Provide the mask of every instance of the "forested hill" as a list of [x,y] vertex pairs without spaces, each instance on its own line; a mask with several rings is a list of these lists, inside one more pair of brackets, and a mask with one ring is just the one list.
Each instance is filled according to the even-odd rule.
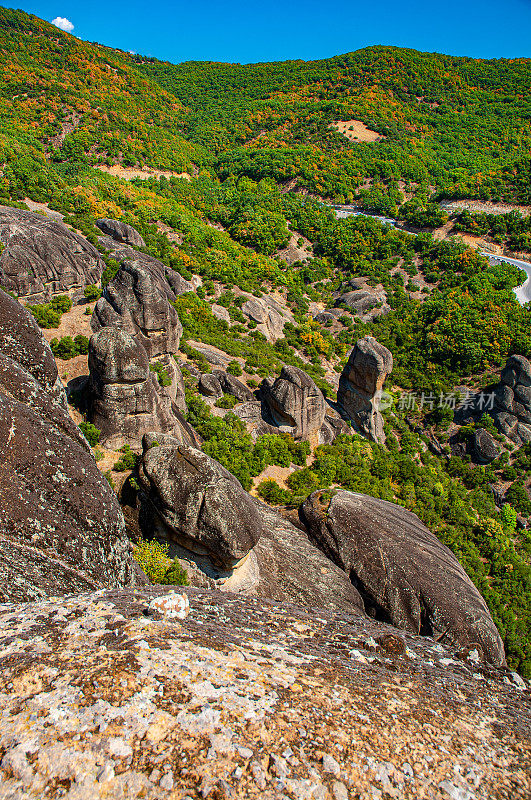
[[[531,63],[528,59],[484,61],[378,46],[320,61],[293,61],[248,65],[191,62],[175,65],[82,41],[25,12],[0,9],[0,140],[5,179],[25,184],[39,166],[39,181],[50,190],[51,172],[72,172],[73,164],[139,166],[182,172],[206,167],[221,178],[242,173],[256,179],[269,176],[279,181],[294,180],[314,193],[340,202],[355,199],[371,209],[388,213],[397,208],[408,185],[433,187],[441,197],[474,197],[529,202],[531,198]],[[332,124],[343,122],[342,132]],[[21,153],[29,163],[20,163]]]
[[[447,196],[471,195],[528,201],[531,183],[528,153],[531,142],[531,62],[527,59],[489,61],[423,53],[400,48],[378,46],[320,61],[238,65],[192,62],[176,65],[134,56],[140,68],[194,112],[186,118],[186,136],[218,154],[220,174],[245,173],[255,178],[269,176],[279,179],[297,178],[310,189],[339,200],[348,199],[366,177],[381,183],[384,193],[392,181],[430,182]],[[341,120],[358,120],[382,137],[375,142],[351,141],[329,124]]]

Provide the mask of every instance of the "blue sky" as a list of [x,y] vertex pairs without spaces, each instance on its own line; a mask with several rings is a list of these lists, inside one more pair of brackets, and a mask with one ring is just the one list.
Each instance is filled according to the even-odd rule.
[[428,51],[485,58],[531,56],[531,0],[482,0],[445,0],[436,4],[415,0],[368,2],[349,0],[263,0],[187,1],[157,0],[148,4],[143,0],[95,0],[80,2],[73,0],[38,0],[15,6],[50,21],[58,17],[74,24],[73,33],[81,38],[175,62],[190,60],[213,60],[245,63],[295,58],[318,59],[355,50],[372,44],[388,44]]

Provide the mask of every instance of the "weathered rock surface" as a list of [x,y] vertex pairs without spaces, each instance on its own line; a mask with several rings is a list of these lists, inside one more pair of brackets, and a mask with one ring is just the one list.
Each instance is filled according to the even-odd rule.
[[261,298],[250,297],[241,307],[242,313],[250,319],[257,323],[257,330],[261,332],[269,341],[273,342],[282,337],[284,325],[288,322],[293,323],[294,319],[291,313],[276,300],[268,295]]
[[219,320],[224,320],[229,326],[231,323],[231,318],[228,309],[224,307],[217,304],[212,304],[211,308],[213,316]]
[[379,408],[383,386],[387,377],[392,372],[393,360],[390,351],[370,336],[366,336],[356,343],[341,374],[337,398],[338,405],[349,419],[353,421],[360,431],[374,441],[385,442],[383,423]]
[[169,586],[101,592],[25,605],[10,605],[0,608],[0,689],[2,696],[0,791],[1,798],[36,798],[180,800],[203,797],[279,799],[370,798],[491,800],[495,798],[528,799],[531,793],[529,732],[531,724],[530,692],[508,673],[488,668],[474,661],[474,651],[459,656],[429,639],[402,634],[364,617],[276,604],[257,599],[186,587],[191,612],[182,620],[169,619],[153,609],[171,600]]
[[360,316],[366,313],[376,307],[382,298],[364,289],[353,290],[340,296],[335,303],[336,307],[345,306],[352,311]]
[[161,390],[155,373],[150,371],[148,355],[143,346],[120,328],[108,327],[93,335],[90,340],[88,360],[90,373],[88,388],[88,418],[101,432],[101,442],[111,449],[117,449],[125,444],[139,450],[142,437],[147,431],[159,431],[163,433],[178,432],[179,426],[171,396]]
[[449,645],[479,647],[490,662],[499,665],[505,663],[503,645],[484,601],[453,554],[423,525],[416,515],[395,504],[360,494],[338,491],[333,497],[328,507],[322,505],[321,492],[315,492],[301,505],[301,516],[309,531],[311,539],[332,560],[347,572],[365,600],[366,607],[398,627],[414,633],[424,632]]
[[121,263],[126,262],[138,262],[143,268],[151,273],[153,279],[157,284],[161,292],[166,295],[169,299],[173,299],[177,296],[196,289],[202,280],[196,276],[192,277],[197,280],[186,281],[177,271],[172,269],[150,255],[140,252],[125,244],[115,241],[109,236],[103,236],[99,238],[99,243],[109,251],[111,256]]
[[273,382],[265,379],[261,386],[261,398],[266,407],[267,413],[265,417],[270,416],[272,423],[285,428],[289,428],[294,438],[308,440],[319,431],[324,421],[326,412],[326,403],[323,395],[314,382],[303,370],[292,366],[283,366],[280,376]]
[[162,524],[167,538],[174,538],[179,543],[200,556],[206,556],[218,569],[231,569],[248,554],[263,533],[263,526],[255,504],[236,478],[217,462],[201,451],[165,439],[163,444],[153,447],[148,440],[139,472],[142,487],[144,492],[142,512],[149,525],[154,524],[154,533],[159,519]]
[[199,390],[204,396],[217,398],[222,396],[223,392],[220,381],[217,376],[211,373],[205,373],[201,375],[198,386]]
[[170,554],[177,557],[188,573],[193,585],[246,593],[300,604],[309,607],[329,607],[353,613],[363,613],[363,604],[360,596],[343,571],[311,544],[306,534],[246,492],[235,478],[217,462],[198,450],[181,446],[180,442],[168,436],[149,434],[144,439],[144,456],[139,472],[142,489],[140,496],[140,529],[145,536],[155,536],[171,542]]
[[123,222],[111,219],[100,219],[96,221],[96,225],[102,232],[118,242],[137,247],[145,247],[145,243],[143,238],[139,232],[132,226]]
[[524,356],[514,355],[509,357],[501,374],[501,380],[495,389],[494,409],[492,415],[497,426],[501,432],[518,445],[531,442],[531,363]]
[[472,445],[475,457],[479,463],[486,464],[494,460],[499,454],[499,449],[495,439],[493,437],[487,430],[480,428],[474,432]]
[[241,403],[245,402],[254,401],[255,397],[253,393],[244,383],[234,376],[222,370],[214,370],[213,373],[220,383],[221,388],[224,393],[232,395]]
[[96,249],[83,237],[68,229],[62,222],[50,219],[40,214],[0,205],[0,241],[4,246],[0,259],[0,285],[25,300],[35,302],[43,302],[55,294],[76,289],[82,290],[86,285],[98,283],[105,265]]
[[86,441],[68,415],[65,396],[60,384],[54,359],[33,318],[19,303],[0,291],[0,600],[17,602],[102,587],[131,585],[139,580],[124,532],[124,520],[115,496],[97,467]]
[[105,289],[103,295],[95,305],[90,327],[96,332],[106,327],[122,328],[144,347],[150,359],[162,354],[177,353],[182,333],[182,326],[175,308],[169,303],[168,295],[161,291],[160,282],[141,261],[136,260],[131,263],[124,262],[115,277]]

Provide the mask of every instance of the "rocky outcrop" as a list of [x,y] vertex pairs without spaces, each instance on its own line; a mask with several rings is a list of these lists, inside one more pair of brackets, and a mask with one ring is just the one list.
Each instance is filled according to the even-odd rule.
[[377,442],[385,442],[382,417],[379,408],[383,386],[387,377],[392,372],[393,360],[390,351],[370,335],[358,340],[352,351],[340,377],[337,401],[339,407],[349,419],[353,421],[360,432]]
[[5,798],[79,797],[88,800],[139,798],[154,800],[185,798],[335,798],[415,798],[486,800],[499,797],[526,800],[531,796],[529,731],[531,724],[529,693],[521,680],[507,672],[492,670],[431,640],[401,634],[364,617],[275,604],[263,600],[186,587],[189,612],[182,620],[166,616],[178,597],[170,587],[155,586],[133,591],[107,591],[25,605],[10,605],[0,610],[0,633],[2,710],[0,780]]
[[224,393],[232,395],[241,403],[252,401],[255,399],[253,392],[241,381],[234,376],[222,370],[214,370],[213,373],[219,382],[221,388]]
[[346,571],[364,599],[368,612],[414,634],[424,633],[454,647],[478,647],[490,663],[501,665],[505,663],[503,645],[485,602],[455,557],[421,522],[416,515],[395,504],[360,494],[338,491],[326,506],[320,492],[313,493],[301,506],[301,517],[308,529],[312,540],[327,556]]
[[178,432],[179,427],[171,397],[161,389],[155,372],[150,371],[148,355],[143,345],[119,328],[108,327],[93,335],[90,340],[88,359],[90,374],[88,386],[88,418],[101,432],[101,442],[110,448],[117,449],[126,443],[135,449],[140,449],[142,437],[147,431],[159,431],[163,433]]
[[118,242],[136,247],[145,247],[145,243],[143,238],[139,232],[132,226],[123,222],[111,219],[100,219],[96,221],[96,225],[102,232]]
[[[197,282],[186,280],[175,270],[167,266],[157,259],[147,254],[134,249],[127,245],[116,241],[109,236],[101,236],[98,243],[109,251],[110,255],[120,263],[129,262],[138,262],[142,268],[150,273],[154,281],[158,286],[162,294],[166,295],[170,300],[181,294],[196,290]],[[200,281],[197,275],[193,278]]]
[[266,379],[261,386],[261,398],[266,408],[265,419],[282,428],[288,428],[294,438],[308,440],[316,435],[324,422],[326,411],[326,403],[323,395],[314,382],[303,370],[290,366],[284,366],[278,378],[273,382]]
[[212,314],[216,319],[224,321],[229,325],[231,325],[231,318],[228,309],[224,307],[214,303],[211,307]]
[[379,295],[374,294],[364,289],[353,290],[340,296],[335,303],[336,307],[346,307],[356,314],[361,316],[375,308],[382,299]]
[[107,327],[121,328],[142,345],[151,359],[163,354],[177,353],[182,333],[182,326],[175,308],[169,302],[168,295],[161,290],[160,281],[139,260],[129,263],[125,261],[96,304],[91,321],[91,327],[95,332]]
[[65,398],[52,354],[33,318],[21,305],[0,291],[0,600],[21,602],[43,597],[112,586],[134,585],[140,578],[132,560],[124,530],[124,520],[114,494],[99,471],[86,441],[68,414]]
[[156,517],[161,520],[166,535],[200,556],[205,556],[217,569],[230,570],[249,553],[262,534],[263,526],[255,504],[236,478],[217,462],[201,451],[165,439],[165,443],[157,447],[149,446],[145,450],[139,475],[144,493],[143,504],[143,513],[148,516],[150,524]]
[[497,426],[501,432],[518,445],[531,442],[531,362],[523,356],[514,355],[509,357],[501,374],[501,382],[495,387],[494,408],[492,415]]
[[257,330],[261,332],[270,342],[274,342],[282,337],[284,327],[287,322],[294,323],[294,319],[291,313],[272,297],[268,296],[264,296],[260,298],[250,297],[241,307],[242,313],[251,320],[257,323]]
[[223,390],[217,376],[211,373],[203,373],[200,378],[198,386],[200,393],[207,397],[220,398],[223,394]]
[[331,562],[309,542],[307,535],[247,493],[235,478],[217,462],[200,451],[184,446],[174,439],[152,434],[144,438],[144,456],[139,472],[142,489],[140,496],[140,529],[145,536],[165,539],[171,543],[170,553],[178,557],[194,585],[211,587],[297,603],[310,607],[318,606],[341,609],[353,613],[362,613],[363,605],[360,596],[343,571]]
[[82,290],[86,285],[98,283],[105,265],[96,249],[82,236],[68,229],[62,222],[50,219],[40,214],[0,205],[0,242],[4,246],[0,256],[0,285],[6,289],[29,302],[42,302],[48,300],[52,295],[73,290]]
[[495,439],[487,430],[480,428],[474,432],[472,442],[473,454],[478,462],[482,464],[487,464],[493,461],[499,454],[499,449]]

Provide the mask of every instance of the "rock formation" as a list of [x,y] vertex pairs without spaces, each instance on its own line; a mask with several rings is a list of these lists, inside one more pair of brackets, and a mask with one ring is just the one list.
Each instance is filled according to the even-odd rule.
[[0,290],[0,600],[18,602],[79,591],[115,586],[133,585],[140,579],[131,557],[122,514],[114,494],[98,469],[86,441],[68,414],[65,398],[52,354],[32,316],[17,302]]
[[307,535],[247,493],[235,478],[217,462],[200,451],[187,447],[171,437],[149,434],[144,439],[144,454],[139,473],[142,488],[140,522],[142,534],[171,541],[171,555],[177,555],[194,585],[219,588],[225,591],[248,593],[277,600],[284,600],[308,606],[336,608],[353,613],[363,613],[362,599],[343,571],[329,560],[309,542]]
[[524,356],[514,355],[509,357],[501,374],[501,380],[495,390],[494,409],[492,415],[497,426],[501,432],[518,445],[531,442],[531,363]]
[[253,392],[241,381],[234,376],[222,370],[214,370],[213,374],[218,380],[222,390],[224,393],[232,395],[241,403],[252,401],[255,399]]
[[150,359],[162,354],[177,353],[182,333],[182,328],[176,309],[169,304],[168,296],[161,291],[160,284],[154,275],[139,260],[130,263],[124,262],[115,277],[107,287],[95,306],[91,323],[92,328],[95,332],[106,327],[122,328],[144,347]]
[[207,556],[215,567],[222,570],[232,570],[236,563],[245,557],[260,538],[263,528],[259,513],[251,497],[242,488],[238,480],[222,466],[201,451],[165,439],[158,447],[148,446],[145,450],[139,474],[142,487],[145,495],[143,511],[152,519],[158,516],[163,522],[165,532],[179,543],[202,556]]
[[455,557],[421,522],[416,515],[395,504],[360,494],[338,491],[327,506],[323,504],[322,493],[314,492],[301,506],[301,517],[309,531],[311,540],[332,560],[346,571],[364,599],[367,610],[398,627],[416,634],[425,633],[454,647],[479,647],[489,662],[499,665],[504,664],[503,644],[483,599]]
[[130,336],[121,328],[108,327],[93,335],[90,340],[88,360],[90,373],[88,388],[88,418],[101,432],[101,442],[110,448],[116,449],[125,444],[139,450],[142,437],[147,431],[159,431],[163,433],[177,432],[179,427],[171,397],[162,391],[155,372],[150,371],[148,355],[141,343]]
[[203,373],[200,378],[198,386],[200,393],[207,397],[220,398],[223,394],[223,390],[220,382],[217,376],[211,373]]
[[197,287],[193,280],[188,282],[175,270],[167,266],[157,259],[145,253],[141,252],[106,235],[99,238],[99,243],[109,251],[111,256],[119,262],[138,262],[144,270],[150,272],[153,279],[158,286],[162,294],[164,294],[170,299],[187,292],[194,291]]
[[145,243],[143,238],[137,230],[132,226],[123,222],[111,219],[100,219],[95,221],[97,226],[104,234],[106,234],[118,242],[137,247],[145,247]]
[[176,596],[169,587],[154,586],[135,590],[110,591],[26,605],[14,604],[0,609],[0,631],[2,708],[0,781],[5,798],[67,797],[94,800],[113,798],[154,800],[194,798],[297,798],[311,800],[374,798],[491,800],[498,797],[527,800],[531,794],[529,730],[531,726],[529,693],[519,677],[487,667],[429,640],[394,632],[386,626],[360,616],[310,610],[187,587],[188,615],[179,621],[165,615]]
[[316,435],[324,422],[326,411],[326,403],[323,395],[314,382],[303,370],[290,366],[284,366],[278,378],[273,382],[266,379],[261,386],[261,398],[266,408],[265,419],[269,416],[274,424],[280,427],[288,428],[295,439],[303,439],[308,440]]
[[51,219],[39,214],[0,205],[0,241],[4,246],[0,256],[0,285],[6,289],[29,302],[44,302],[55,294],[76,289],[81,291],[86,285],[98,283],[105,265],[96,249],[82,236],[70,230],[61,222]]
[[393,362],[391,352],[369,335],[357,341],[341,374],[337,398],[338,406],[364,435],[377,442],[385,442],[383,422],[379,409],[382,389],[388,374],[392,371]]
[[473,454],[478,462],[482,464],[487,464],[493,461],[499,454],[499,449],[495,439],[493,437],[488,431],[482,428],[479,428],[474,432],[472,444]]
[[243,304],[241,309],[244,315],[253,321],[257,323],[257,330],[261,332],[270,342],[274,342],[278,339],[282,337],[284,325],[288,322],[293,323],[294,319],[290,312],[286,309],[277,301],[268,295],[261,298],[250,298]]

